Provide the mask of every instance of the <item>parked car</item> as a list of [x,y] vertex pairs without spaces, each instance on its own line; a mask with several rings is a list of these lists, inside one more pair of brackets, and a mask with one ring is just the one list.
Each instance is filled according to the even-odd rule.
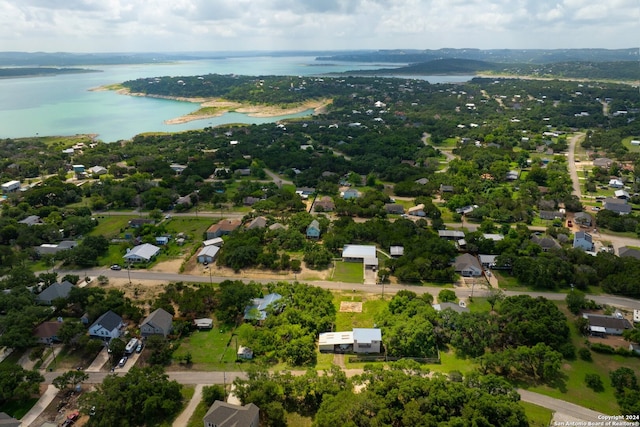
[[573,224],[571,220],[568,220],[567,223],[567,227],[571,228],[573,225]]
[[121,358],[118,364],[118,368],[119,366],[120,368],[124,367],[129,357],[125,356]]
[[137,346],[136,351],[136,353],[141,353],[143,349],[143,345],[141,341]]
[[115,265],[111,265],[110,269],[116,271],[117,271],[121,270],[121,266],[117,264],[113,264]]

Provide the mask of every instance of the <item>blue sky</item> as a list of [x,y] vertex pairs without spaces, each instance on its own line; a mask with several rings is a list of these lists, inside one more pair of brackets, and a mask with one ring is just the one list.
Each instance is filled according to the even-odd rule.
[[637,0],[320,0],[0,0],[0,50],[28,51],[111,52],[136,51],[186,51],[383,49],[494,48],[528,49],[533,48],[625,48],[638,46],[640,6]]

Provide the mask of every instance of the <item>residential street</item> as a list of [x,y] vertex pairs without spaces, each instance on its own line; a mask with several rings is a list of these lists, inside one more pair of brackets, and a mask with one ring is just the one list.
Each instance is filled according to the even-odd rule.
[[585,137],[585,133],[577,133],[577,134],[570,138],[569,142],[568,151],[568,167],[573,186],[573,194],[581,199],[582,196],[579,178],[577,172],[575,157],[575,150],[577,143],[581,141]]

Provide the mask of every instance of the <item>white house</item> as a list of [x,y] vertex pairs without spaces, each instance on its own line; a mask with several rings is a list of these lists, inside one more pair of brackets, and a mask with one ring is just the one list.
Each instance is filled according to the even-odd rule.
[[609,183],[609,187],[618,189],[623,187],[624,185],[624,183],[620,180],[616,178],[612,178],[614,179],[610,179]]
[[197,262],[202,264],[207,263],[207,264],[211,263],[215,260],[220,249],[218,246],[213,245],[204,246],[200,251],[197,256]]
[[125,261],[133,263],[149,262],[153,258],[160,252],[160,248],[156,246],[151,244],[146,243],[135,247],[127,252],[123,257]]
[[89,336],[95,338],[99,338],[104,340],[108,340],[120,337],[120,330],[123,325],[122,317],[110,310],[109,310],[98,318],[89,328]]
[[381,341],[381,330],[377,328],[353,328],[353,351],[356,353],[380,353]]
[[351,331],[343,332],[329,332],[319,334],[319,352],[354,353],[380,353],[381,347],[381,330],[376,328],[355,328]]
[[350,262],[362,262],[365,267],[378,266],[376,247],[371,245],[345,245],[343,248],[342,255],[343,261]]
[[15,192],[19,190],[21,185],[20,186],[20,181],[13,180],[2,184],[1,186],[3,195],[4,194],[6,194]]

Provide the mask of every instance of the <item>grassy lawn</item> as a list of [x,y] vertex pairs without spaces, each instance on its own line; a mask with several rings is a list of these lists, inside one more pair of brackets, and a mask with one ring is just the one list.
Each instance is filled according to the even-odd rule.
[[7,401],[4,405],[0,405],[0,412],[4,412],[13,417],[17,419],[20,419],[38,402],[39,398],[31,398],[25,401]]
[[206,414],[209,408],[210,407],[201,402],[200,402],[194,411],[194,412],[188,422],[187,427],[201,427],[203,424],[203,418]]
[[531,403],[520,401],[519,405],[524,408],[529,422],[529,426],[534,427],[545,427],[551,425],[551,420],[553,416],[553,411],[548,409]]
[[[334,303],[337,309],[335,328],[336,331],[349,331],[354,328],[370,328],[374,327],[374,317],[387,306],[388,301],[382,300],[378,295],[374,295],[356,292],[345,292],[343,293],[334,293]],[[362,312],[340,312],[340,304],[342,301],[351,302],[362,302]]]
[[361,263],[354,263],[350,262],[337,261],[335,264],[335,268],[332,280],[337,281],[355,283],[362,283],[364,279],[363,272],[363,267]]
[[103,215],[95,216],[98,220],[98,224],[88,235],[96,236],[101,235],[109,239],[121,237],[124,230],[128,228],[128,221],[137,217],[134,215],[130,216],[108,216],[108,213],[107,216]]
[[287,413],[286,415],[287,425],[291,426],[302,427],[311,427],[313,424],[313,419],[310,417],[305,417],[299,414],[294,412],[295,413]]
[[508,290],[517,291],[527,291],[528,289],[522,286],[518,283],[517,279],[505,271],[492,270],[492,274],[495,276],[499,283],[501,288]]
[[235,339],[231,340],[232,334],[228,327],[221,328],[216,324],[213,329],[206,331],[195,331],[188,337],[182,340],[179,347],[174,354],[174,358],[178,359],[190,352],[193,358],[192,370],[216,371],[225,370],[240,370],[236,363]]

